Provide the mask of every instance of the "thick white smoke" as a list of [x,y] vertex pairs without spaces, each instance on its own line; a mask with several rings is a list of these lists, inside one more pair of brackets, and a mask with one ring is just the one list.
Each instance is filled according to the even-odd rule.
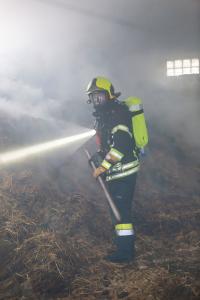
[[178,85],[165,77],[165,60],[171,58],[198,56],[197,50],[200,45],[198,28],[199,24],[199,3],[195,1],[177,0],[163,1],[155,0],[133,1],[129,0],[125,1],[117,0],[104,1],[88,0],[78,2],[63,0],[10,0],[4,1],[0,0],[0,110],[14,117],[21,117],[25,115],[46,120],[53,120],[58,124],[70,119],[78,122],[84,119],[88,119],[88,107],[85,103],[86,98],[84,91],[89,80],[97,75],[103,75],[109,77],[113,82],[117,91],[122,91],[122,97],[134,95],[142,98],[145,106],[147,118],[154,118],[162,126],[183,132],[186,138],[194,139],[194,143],[200,141],[199,134],[196,129],[199,128],[199,105],[197,92],[199,80],[191,78]]

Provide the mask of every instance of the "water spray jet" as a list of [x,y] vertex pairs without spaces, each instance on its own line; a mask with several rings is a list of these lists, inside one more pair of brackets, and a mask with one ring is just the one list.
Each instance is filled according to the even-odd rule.
[[24,159],[30,156],[44,152],[56,149],[67,145],[81,140],[85,140],[95,135],[95,130],[90,130],[83,133],[55,140],[44,143],[31,146],[16,150],[17,151],[12,151],[0,154],[0,165],[10,163],[19,160]]

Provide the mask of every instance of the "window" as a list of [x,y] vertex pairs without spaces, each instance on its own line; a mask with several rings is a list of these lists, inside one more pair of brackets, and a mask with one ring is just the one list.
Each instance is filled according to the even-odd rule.
[[200,67],[199,60],[198,58],[195,58],[191,59],[185,59],[181,60],[179,59],[172,61],[167,61],[166,65],[167,67],[167,76],[178,76],[195,74],[199,74],[200,72]]

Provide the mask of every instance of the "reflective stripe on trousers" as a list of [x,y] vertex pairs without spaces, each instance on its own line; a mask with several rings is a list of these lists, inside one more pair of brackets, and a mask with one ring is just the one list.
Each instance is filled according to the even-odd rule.
[[[106,183],[109,192],[120,214],[121,218],[120,224],[132,224],[132,212],[131,214],[132,202],[136,183],[137,173],[135,173],[131,175],[117,180],[113,180]],[[112,221],[114,226],[118,225],[119,227],[119,224],[117,224],[111,210]],[[121,230],[121,228],[117,227],[116,228]],[[127,229],[131,229],[133,228],[129,228]]]
[[122,223],[124,224],[119,224],[115,225],[115,230],[117,235],[120,236],[127,236],[134,235],[133,225],[130,223]]

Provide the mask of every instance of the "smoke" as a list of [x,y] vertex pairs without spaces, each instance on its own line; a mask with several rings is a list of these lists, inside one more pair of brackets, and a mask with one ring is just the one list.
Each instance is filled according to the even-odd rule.
[[200,4],[196,1],[177,0],[171,1],[148,0],[143,1],[119,0],[101,1],[87,0],[80,2],[58,0],[54,1],[48,0],[8,0],[0,2],[0,111],[8,114],[13,118],[20,118],[29,117],[51,122],[58,128],[62,129],[69,121],[88,126],[93,123],[90,115],[91,107],[86,104],[87,97],[84,93],[86,87],[91,78],[100,75],[106,76],[112,80],[116,90],[122,92],[122,99],[131,95],[137,96],[143,99],[147,119],[170,130],[175,134],[182,134],[190,143],[199,144],[200,138],[198,131],[199,125],[199,79],[192,77],[183,79],[165,78],[165,61],[169,59],[199,56],[198,50],[200,45],[199,37]]

